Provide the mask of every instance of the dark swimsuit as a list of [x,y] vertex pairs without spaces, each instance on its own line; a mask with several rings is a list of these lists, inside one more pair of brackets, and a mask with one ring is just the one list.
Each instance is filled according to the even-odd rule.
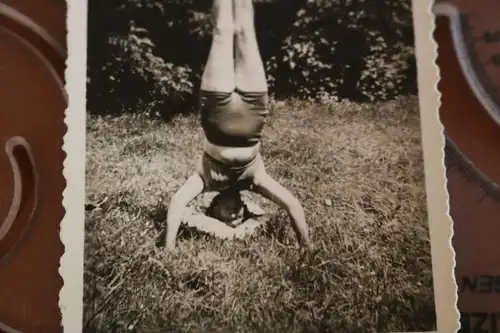
[[[260,143],[263,129],[269,113],[267,92],[247,92],[235,91],[230,93],[201,91],[200,98],[201,124],[207,140],[213,144],[226,147],[250,147]],[[227,165],[204,152],[198,166],[198,171],[205,183],[206,187],[212,190],[220,191],[234,185],[246,190],[251,185],[253,177],[257,171],[263,164],[260,153],[251,161],[243,165]]]
[[228,93],[224,92],[215,92],[201,91],[200,98],[201,124],[207,138],[212,144],[229,147],[249,147],[259,143],[266,120],[269,113],[267,92],[246,92],[236,91]]
[[223,163],[204,152],[201,157],[197,166],[197,171],[203,180],[206,190],[213,191],[221,191],[229,189],[231,187],[235,187],[241,190],[248,190],[252,188],[253,180],[258,171],[264,168],[263,162],[260,154],[257,154],[256,157],[246,164],[238,165],[228,165]]

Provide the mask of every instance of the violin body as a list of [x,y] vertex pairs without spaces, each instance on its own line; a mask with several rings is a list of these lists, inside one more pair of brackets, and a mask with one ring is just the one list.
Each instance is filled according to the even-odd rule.
[[10,0],[0,3],[0,96],[1,103],[0,122],[0,204],[0,300],[0,330],[28,332],[62,332],[58,292],[64,283],[58,272],[60,258],[64,251],[59,235],[61,221],[63,217],[62,194],[65,187],[65,180],[62,172],[65,155],[62,147],[65,132],[64,114],[67,104],[67,98],[64,90],[65,48],[65,5],[57,5],[51,0]]
[[440,116],[447,137],[446,160],[450,206],[450,214],[454,222],[454,233],[452,241],[456,255],[455,275],[458,288],[458,308],[461,314],[461,332],[495,332],[500,324],[500,299],[497,295],[500,291],[500,247],[498,239],[500,232],[500,12],[500,3],[495,0],[472,1],[464,0],[437,0],[433,9],[438,18],[434,34],[438,48],[437,62],[441,76],[438,88],[442,95],[441,100]]

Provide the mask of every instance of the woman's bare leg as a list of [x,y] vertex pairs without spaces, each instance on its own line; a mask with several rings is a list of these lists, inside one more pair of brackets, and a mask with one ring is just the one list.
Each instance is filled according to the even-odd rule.
[[257,41],[254,23],[254,13],[253,0],[233,0],[234,12],[235,46],[235,83],[236,89],[245,92],[267,92],[268,89],[264,66],[261,57]]
[[211,47],[202,77],[201,90],[215,92],[232,92],[235,86],[234,75],[234,31],[233,8],[232,1],[228,0],[214,0],[212,8],[213,22],[213,37]]

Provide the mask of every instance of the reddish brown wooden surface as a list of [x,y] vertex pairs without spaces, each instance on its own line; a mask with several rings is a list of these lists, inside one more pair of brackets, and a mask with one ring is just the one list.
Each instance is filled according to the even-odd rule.
[[453,7],[459,12],[462,28],[460,32],[466,44],[467,53],[476,74],[479,78],[485,90],[496,103],[500,106],[500,2],[497,0],[483,0],[479,1],[461,0],[436,0],[436,5],[445,4]]
[[[38,207],[34,218],[27,232],[12,252],[0,262],[0,322],[23,332],[61,332],[58,294],[63,282],[58,272],[60,255],[64,252],[59,236],[60,222],[64,214],[61,195],[65,185],[62,168],[65,155],[62,150],[63,138],[66,128],[63,121],[66,101],[56,77],[63,74],[65,60],[30,31],[4,17],[0,19],[0,143],[2,150],[0,157],[0,220],[5,216],[12,194],[12,172],[3,147],[7,139],[12,136],[23,136],[30,142],[35,160],[38,176]],[[7,0],[6,3],[26,14],[53,35],[61,44],[65,46],[65,8],[49,0]],[[24,187],[27,191],[17,220],[6,238],[0,244],[0,256],[19,240],[22,230],[27,224],[32,207],[33,195],[29,190],[33,185],[33,178],[24,177]],[[14,35],[13,31],[33,43],[39,55]],[[24,175],[30,175],[29,163],[20,155]],[[47,59],[57,68],[58,75],[50,70],[46,63]]]
[[[448,177],[448,188],[450,195],[450,213],[454,221],[453,245],[456,252],[456,277],[459,287],[458,308],[462,313],[463,327],[460,332],[497,332],[500,328],[500,314],[490,315],[481,326],[479,331],[474,329],[481,318],[471,313],[500,313],[500,266],[500,197],[487,196],[477,182],[467,180],[466,175],[457,168],[450,168],[447,173]],[[438,45],[439,55],[437,61],[440,68],[441,78],[438,87],[442,94],[442,104],[440,115],[447,135],[467,158],[492,181],[500,185],[500,128],[488,114],[473,92],[460,66],[452,40],[449,19],[445,17],[438,17],[435,35]],[[490,13],[498,13],[499,2],[486,1],[482,2],[460,1],[449,1],[456,3],[459,10],[474,16],[469,22],[477,25],[470,31],[481,32],[500,30],[500,15],[494,21]],[[499,79],[499,72],[492,71],[489,66],[482,67],[481,62],[490,58],[496,46],[482,42],[468,44],[471,55],[477,57],[474,61],[477,69],[486,68],[488,76],[478,73],[484,84],[494,88],[492,82]],[[464,282],[467,277],[473,282],[477,282],[475,291],[467,287]],[[470,35],[466,40],[471,41]]]
[[441,80],[438,84],[438,89],[442,92],[440,116],[445,128],[446,133],[462,152],[488,176],[500,183],[500,127],[492,121],[472,92],[458,62],[452,42],[448,19],[444,17],[438,17],[434,36],[438,44],[439,55],[437,61],[440,68]]
[[30,18],[43,28],[64,47],[66,47],[66,1],[64,0],[2,0],[3,3],[17,10]]

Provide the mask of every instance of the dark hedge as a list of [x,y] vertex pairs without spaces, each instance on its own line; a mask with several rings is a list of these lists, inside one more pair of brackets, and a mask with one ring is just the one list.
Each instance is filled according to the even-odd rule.
[[[259,0],[256,5],[256,26],[261,53],[265,62],[271,96],[277,99],[296,98],[305,99],[347,99],[358,102],[367,102],[391,99],[399,95],[416,92],[416,71],[413,46],[413,26],[410,0]],[[211,41],[210,1],[152,0],[89,0],[88,71],[88,108],[91,113],[104,114],[119,114],[125,112],[142,112],[167,116],[194,110],[198,85]]]

